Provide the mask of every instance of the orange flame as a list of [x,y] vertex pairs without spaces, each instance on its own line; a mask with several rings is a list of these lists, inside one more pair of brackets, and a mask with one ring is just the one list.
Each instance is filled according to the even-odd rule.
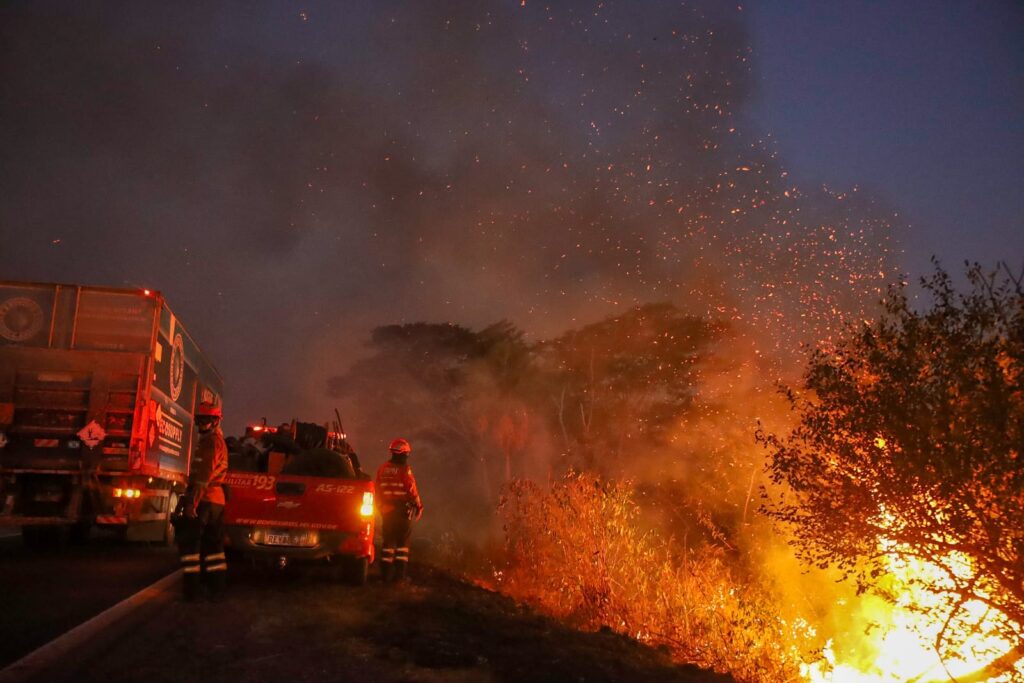
[[[889,568],[893,594],[898,595],[895,605],[874,597],[866,597],[860,607],[864,630],[847,635],[863,638],[854,646],[844,642],[841,656],[836,643],[830,640],[825,648],[823,660],[804,667],[803,674],[812,683],[934,683],[964,680],[998,682],[1009,682],[1024,674],[1024,662],[1018,660],[1015,671],[986,675],[988,664],[1013,651],[1013,644],[996,635],[1001,616],[979,600],[968,601],[962,607],[965,616],[954,624],[954,642],[959,644],[954,656],[943,659],[933,645],[946,623],[938,593],[922,589],[921,579],[940,590],[948,584],[948,578],[935,563],[917,559],[903,559],[890,555]],[[974,572],[968,558],[949,556],[944,564],[964,576]],[[855,648],[863,654],[852,654]]]

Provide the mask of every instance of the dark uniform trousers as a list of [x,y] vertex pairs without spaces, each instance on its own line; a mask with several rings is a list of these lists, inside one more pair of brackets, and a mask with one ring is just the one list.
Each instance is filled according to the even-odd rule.
[[225,590],[227,565],[223,541],[223,524],[224,506],[206,501],[201,501],[197,507],[197,518],[191,519],[178,530],[177,537],[183,574],[183,586],[186,599],[197,598],[202,585],[206,585],[212,596],[219,596]]
[[412,524],[404,507],[382,513],[383,531],[381,558],[382,577],[387,581],[393,577],[399,579],[404,578],[409,559],[409,549],[408,545],[411,534]]

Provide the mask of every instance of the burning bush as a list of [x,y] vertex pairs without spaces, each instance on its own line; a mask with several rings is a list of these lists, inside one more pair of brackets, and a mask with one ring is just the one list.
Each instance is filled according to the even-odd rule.
[[[986,275],[976,266],[967,271],[972,291],[959,295],[947,274],[940,269],[922,285],[934,298],[933,308],[923,314],[913,310],[903,289],[893,289],[886,303],[886,314],[833,349],[816,351],[805,376],[806,395],[788,394],[801,419],[789,436],[761,435],[771,454],[771,479],[788,488],[766,507],[771,516],[792,526],[801,558],[820,567],[834,566],[857,581],[858,591],[873,590],[904,612],[918,613],[915,631],[929,638],[941,663],[921,681],[937,676],[942,680],[1024,679],[1024,454],[1024,294],[1019,280],[1009,273]],[[925,671],[905,671],[903,678],[925,676]]]
[[709,543],[689,549],[642,525],[632,483],[605,481],[591,474],[569,473],[546,491],[530,481],[515,481],[509,486],[500,507],[506,533],[507,562],[497,577],[502,591],[583,628],[607,627],[647,643],[668,648],[677,660],[732,674],[738,681],[775,682],[799,679],[800,653],[793,643],[803,641],[802,626],[783,622],[763,586],[740,576],[719,547]]

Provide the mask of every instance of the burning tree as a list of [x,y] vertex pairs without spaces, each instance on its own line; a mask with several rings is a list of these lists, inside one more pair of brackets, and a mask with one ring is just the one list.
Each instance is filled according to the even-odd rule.
[[792,526],[799,557],[822,568],[832,566],[856,580],[858,591],[872,590],[895,604],[921,613],[949,677],[951,663],[975,659],[977,666],[959,669],[956,681],[983,680],[1002,674],[1018,679],[1024,654],[1024,295],[1020,279],[1007,269],[988,274],[975,265],[966,271],[971,291],[962,295],[942,268],[921,283],[934,301],[929,311],[914,311],[904,287],[891,288],[881,319],[865,324],[834,348],[816,350],[804,377],[804,393],[786,391],[800,421],[787,437],[759,433],[770,454],[769,473],[782,492],[768,497],[764,508],[770,516]]

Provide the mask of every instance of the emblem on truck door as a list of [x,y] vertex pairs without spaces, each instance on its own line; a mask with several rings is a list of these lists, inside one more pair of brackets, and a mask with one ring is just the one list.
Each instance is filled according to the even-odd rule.
[[30,340],[38,334],[42,328],[45,316],[37,301],[24,297],[13,297],[0,304],[0,336],[12,342],[21,342]]

